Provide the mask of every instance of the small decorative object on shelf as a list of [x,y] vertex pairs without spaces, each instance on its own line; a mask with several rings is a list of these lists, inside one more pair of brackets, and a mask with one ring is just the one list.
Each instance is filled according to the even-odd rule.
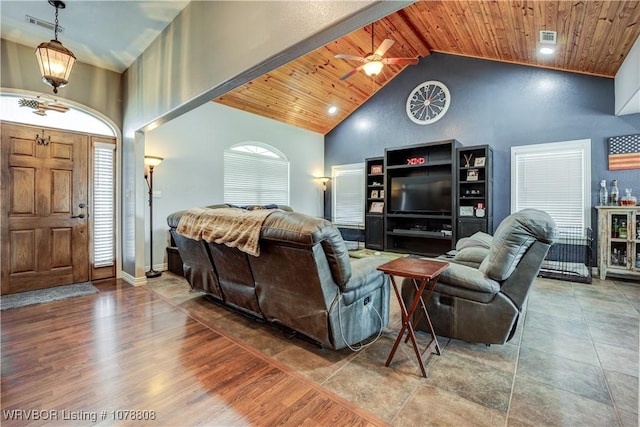
[[482,203],[478,203],[476,207],[475,213],[476,217],[481,218],[483,218],[485,215],[485,211],[484,204]]
[[380,198],[384,198],[384,190],[380,190],[379,192],[379,196]]
[[459,211],[459,215],[462,216],[473,216],[474,214],[474,208],[471,206],[460,206]]
[[423,157],[410,157],[412,158],[407,158],[407,165],[423,165],[426,163],[426,159]]
[[482,197],[483,195],[480,189],[466,189],[465,192],[464,196],[469,197],[474,197],[474,196],[478,197]]
[[372,190],[371,193],[370,197],[373,198],[379,198],[379,191],[377,190]]
[[606,206],[608,203],[608,192],[606,186],[606,180],[601,180],[600,184],[599,197],[599,205],[602,206]]
[[469,169],[467,172],[467,181],[477,181],[478,179],[478,169]]
[[632,190],[628,188],[626,189],[625,190],[625,196],[621,198],[620,203],[621,206],[636,206],[637,204],[637,199],[636,197],[631,195]]
[[383,166],[381,165],[372,165],[370,169],[370,174],[374,175],[377,174],[382,174],[383,172]]
[[477,157],[474,162],[474,167],[484,167],[485,165],[485,157]]
[[612,185],[610,195],[610,203],[613,207],[618,205],[619,191],[617,185],[617,180],[615,179],[613,180],[612,181]]
[[369,211],[371,213],[383,213],[384,207],[384,202],[372,202]]
[[473,157],[473,154],[471,153],[467,154],[464,154],[465,162],[465,167],[471,167],[471,161]]

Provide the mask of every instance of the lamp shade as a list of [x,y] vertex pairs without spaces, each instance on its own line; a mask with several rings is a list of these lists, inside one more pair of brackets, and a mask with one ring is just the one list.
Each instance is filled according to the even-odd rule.
[[54,88],[54,93],[57,93],[57,88],[65,86],[68,82],[71,71],[76,60],[75,55],[61,44],[58,40],[52,40],[49,42],[43,42],[36,48],[35,53],[38,63],[43,81]]
[[383,67],[383,63],[380,61],[372,61],[365,64],[364,64],[363,68],[365,72],[368,76],[376,75],[379,74]]
[[144,163],[145,165],[150,167],[154,167],[158,165],[163,161],[163,157],[153,156],[145,156],[144,159]]

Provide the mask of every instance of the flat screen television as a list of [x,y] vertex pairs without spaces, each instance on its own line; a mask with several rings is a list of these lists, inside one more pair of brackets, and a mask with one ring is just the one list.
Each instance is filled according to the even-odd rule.
[[390,211],[394,213],[447,214],[451,214],[452,194],[452,182],[450,177],[434,176],[411,176],[407,177],[391,177],[390,206]]

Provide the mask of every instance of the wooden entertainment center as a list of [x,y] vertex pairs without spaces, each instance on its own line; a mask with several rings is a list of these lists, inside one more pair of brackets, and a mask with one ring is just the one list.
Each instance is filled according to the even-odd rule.
[[386,149],[384,157],[365,159],[366,184],[365,247],[372,249],[434,256],[445,253],[452,249],[459,238],[471,235],[477,231],[492,232],[492,149],[488,146],[464,147],[455,139]]

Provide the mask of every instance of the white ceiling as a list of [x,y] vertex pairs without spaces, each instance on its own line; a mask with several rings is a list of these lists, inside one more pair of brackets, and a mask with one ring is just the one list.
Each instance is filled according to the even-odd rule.
[[[65,0],[66,8],[59,10],[59,24],[65,31],[58,34],[58,40],[75,54],[78,61],[121,73],[129,67],[134,61],[183,9],[188,5],[189,1],[111,1],[86,0]],[[9,1],[1,0],[0,5],[0,36],[7,40],[35,48],[39,44],[54,38],[55,32],[26,22],[26,14],[50,23],[55,23],[55,8],[49,4],[47,0],[29,1]]]

